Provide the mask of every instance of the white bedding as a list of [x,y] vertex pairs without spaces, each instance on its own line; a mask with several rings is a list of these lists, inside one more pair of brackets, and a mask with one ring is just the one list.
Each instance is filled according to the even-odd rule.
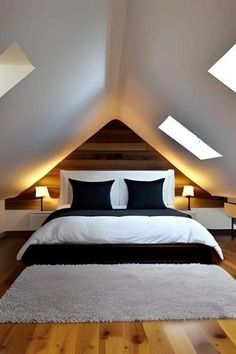
[[20,250],[17,256],[17,260],[21,260],[24,253],[30,245],[37,244],[80,243],[86,244],[93,243],[145,243],[149,244],[158,243],[200,243],[214,248],[222,260],[224,258],[220,247],[210,233],[200,224],[196,221],[192,219],[184,217],[168,216],[124,216],[120,217],[106,216],[95,216],[91,217],[85,216],[67,216],[54,219],[49,222],[36,231]]

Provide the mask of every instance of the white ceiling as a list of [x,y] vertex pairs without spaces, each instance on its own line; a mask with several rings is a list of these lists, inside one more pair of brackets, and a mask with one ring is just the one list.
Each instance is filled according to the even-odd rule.
[[[14,196],[39,179],[61,159],[111,119],[119,118],[145,139],[188,176],[214,195],[236,197],[235,135],[236,127],[236,94],[208,73],[208,69],[236,42],[235,0],[52,0],[43,1],[31,0],[0,0],[0,54],[16,40],[36,69],[22,81],[0,99],[0,163],[1,169],[0,198]],[[204,161],[199,160],[156,128],[170,114],[221,154],[222,158]]]

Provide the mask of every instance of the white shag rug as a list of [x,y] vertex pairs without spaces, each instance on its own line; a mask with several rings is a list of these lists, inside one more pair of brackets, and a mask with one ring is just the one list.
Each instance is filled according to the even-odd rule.
[[220,267],[213,265],[187,264],[182,265],[138,264],[126,264],[122,265],[61,265],[51,266],[45,265],[28,267],[21,274],[0,301],[0,323],[11,322],[15,323],[30,322],[37,322],[41,323],[50,322],[91,322],[124,321],[209,319],[216,318],[236,318],[236,281]]

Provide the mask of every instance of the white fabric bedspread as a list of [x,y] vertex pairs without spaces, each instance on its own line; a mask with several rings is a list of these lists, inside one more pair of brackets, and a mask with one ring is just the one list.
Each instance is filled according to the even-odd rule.
[[223,260],[223,255],[220,247],[210,233],[206,229],[206,228],[196,221],[192,219],[184,217],[166,216],[124,216],[120,217],[106,216],[95,216],[91,217],[85,216],[68,216],[54,219],[49,222],[36,231],[20,250],[16,258],[20,261],[27,248],[31,245],[39,244],[78,243],[88,244],[93,243],[145,243],[149,244],[160,243],[198,243],[213,247]]

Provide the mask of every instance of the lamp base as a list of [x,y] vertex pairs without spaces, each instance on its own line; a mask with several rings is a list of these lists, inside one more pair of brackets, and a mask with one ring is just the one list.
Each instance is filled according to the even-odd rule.
[[191,210],[190,199],[192,197],[188,196],[187,195],[188,201],[188,206],[187,210]]
[[40,203],[41,211],[43,211],[43,197],[40,197]]

